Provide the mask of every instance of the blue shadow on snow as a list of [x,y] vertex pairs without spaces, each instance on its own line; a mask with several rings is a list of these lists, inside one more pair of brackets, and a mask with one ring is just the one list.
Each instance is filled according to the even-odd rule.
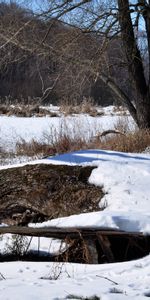
[[[126,159],[135,159],[140,161],[141,160],[149,161],[150,159],[150,158],[146,157],[136,156],[131,156],[131,155],[119,152],[108,152],[104,150],[79,150],[81,151],[77,151],[69,153],[57,155],[53,157],[47,157],[47,159],[52,160],[64,162],[73,163],[77,164],[95,161],[109,161],[113,160],[113,156],[115,156]],[[103,155],[110,157],[109,158],[111,157],[111,159],[108,159],[100,157],[88,157],[88,154],[92,154]],[[80,155],[80,154],[84,154],[85,156]],[[87,153],[87,157],[86,155]]]

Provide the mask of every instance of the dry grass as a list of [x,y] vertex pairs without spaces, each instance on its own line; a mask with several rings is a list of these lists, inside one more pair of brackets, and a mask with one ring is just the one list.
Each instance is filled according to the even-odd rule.
[[46,116],[46,115],[50,117],[59,117],[61,112],[64,116],[66,116],[74,114],[81,114],[79,113],[85,114],[89,114],[89,115],[94,117],[96,116],[100,116],[104,115],[104,111],[98,111],[90,97],[89,99],[84,99],[81,104],[77,105],[78,104],[72,104],[65,102],[64,103],[60,105],[60,108],[58,112],[54,112],[49,110],[45,107],[41,107],[40,104],[25,104],[21,103],[13,105],[9,104],[1,104],[0,102],[0,115],[5,115],[10,116],[14,115],[18,117],[31,117],[35,116],[40,117]]
[[46,144],[42,143],[39,142],[33,139],[29,142],[27,142],[23,139],[20,139],[16,144],[16,151],[17,155],[18,155],[37,156],[42,155],[40,156],[51,154],[50,151],[50,146]]
[[62,112],[65,116],[75,114],[89,114],[89,115],[94,117],[97,116],[101,116],[105,113],[102,112],[98,112],[95,106],[94,101],[90,98],[84,98],[81,104],[77,105],[76,103],[75,105],[65,102],[60,105],[60,112]]
[[150,146],[150,130],[135,130],[137,131],[127,133],[124,135],[113,134],[112,136],[103,138],[104,139],[98,139],[94,141],[94,146],[97,148],[108,150],[119,151],[124,152],[139,153],[143,152],[146,148]]
[[150,146],[150,131],[146,130],[136,130],[138,131],[126,133],[125,135],[113,134],[109,136],[94,139],[89,142],[85,138],[77,137],[78,136],[72,137],[67,134],[59,135],[56,140],[51,143],[47,144],[41,143],[34,140],[28,143],[24,140],[20,140],[17,144],[17,155],[38,156],[47,156],[52,155],[85,149],[98,149],[118,151],[122,152],[139,153],[143,152],[146,148]]
[[[128,125],[129,124],[128,120],[126,121],[121,121],[121,118],[114,127],[113,129],[123,134],[117,134],[113,133],[105,135],[101,134],[104,132],[99,132],[96,136],[92,136],[92,132],[90,126],[90,124],[86,124],[86,129],[89,133],[88,137],[85,135],[84,130],[82,123],[73,122],[71,127],[69,122],[65,119],[61,121],[59,130],[54,128],[50,128],[49,132],[43,133],[43,136],[40,141],[33,139],[29,142],[27,142],[20,138],[16,144],[16,151],[15,155],[20,156],[24,155],[30,157],[40,157],[53,155],[85,149],[97,149],[110,150],[124,152],[131,152],[140,153],[146,150],[145,149],[150,147],[150,130],[140,130],[136,128],[131,130]],[[1,159],[5,159],[9,153],[5,153],[4,149],[0,149],[0,155]]]
[[79,137],[74,138],[70,137],[69,136],[64,134],[65,135],[59,138],[61,139],[57,139],[57,141],[53,144],[52,148],[53,148],[54,153],[63,153],[77,150],[82,149],[84,149],[89,146],[88,145],[84,138],[83,139]]
[[84,98],[81,104],[80,109],[81,113],[85,113],[91,115],[96,116],[97,111],[94,105],[94,103],[92,99],[91,98],[85,99],[87,98]]
[[5,115],[10,116],[14,115],[18,117],[34,117],[32,116],[42,117],[47,115],[51,117],[57,117],[58,115],[59,114],[50,111],[45,108],[42,108],[38,105],[28,105],[20,104],[13,106],[15,105],[9,105],[1,104],[0,107],[0,115]]
[[26,142],[26,141],[22,139],[16,143],[16,148],[17,155],[38,156],[46,156],[55,155],[60,153],[64,153],[81,149],[84,149],[88,147],[88,145],[84,139],[78,138],[72,138],[67,135],[64,134],[64,135],[58,138],[57,139],[56,141],[51,143],[52,144],[45,144],[41,142],[35,141],[33,138],[31,142]]
[[113,116],[114,114],[117,115],[124,116],[128,115],[128,113],[127,109],[123,106],[114,106],[113,109]]
[[120,118],[114,126],[114,131],[119,132],[121,133],[119,134],[109,134],[105,136],[102,136],[102,133],[97,134],[93,140],[92,139],[91,147],[94,148],[123,152],[140,153],[150,146],[150,130],[145,129],[141,130],[134,126],[134,128],[130,128],[128,119],[124,119]]

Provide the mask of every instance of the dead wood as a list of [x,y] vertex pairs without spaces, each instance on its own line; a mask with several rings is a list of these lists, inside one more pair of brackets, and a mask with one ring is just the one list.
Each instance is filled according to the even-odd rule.
[[[84,263],[106,263],[124,261],[140,258],[148,254],[150,250],[150,236],[146,236],[141,232],[126,232],[118,230],[114,230],[107,228],[94,228],[90,227],[86,228],[79,227],[75,228],[69,228],[49,227],[37,228],[17,226],[9,226],[7,227],[0,227],[0,234],[10,233],[18,235],[28,236],[49,237],[59,239],[65,242],[67,246],[67,250],[62,251],[60,246],[60,252],[56,255],[52,255],[46,259],[49,259],[55,261],[69,262]],[[0,258],[3,260],[2,255]]]
[[117,134],[124,135],[125,137],[125,133],[118,130],[108,130],[104,131],[100,134],[98,134],[99,137],[103,137],[109,134]]
[[108,261],[109,262],[111,263],[115,261],[114,256],[111,249],[111,245],[109,240],[107,236],[105,235],[106,236],[99,234],[97,234],[98,241],[101,247],[104,254]]
[[42,227],[36,228],[32,227],[16,226],[8,226],[4,227],[0,227],[0,234],[10,233],[14,234],[18,234],[32,236],[46,237],[50,237],[58,239],[64,239],[67,237],[73,239],[93,239],[102,236],[108,237],[111,236],[124,236],[129,238],[134,236],[135,237],[142,237],[144,236],[142,232],[128,232],[119,230],[115,230],[107,228],[78,227],[72,227],[74,228],[68,227]]

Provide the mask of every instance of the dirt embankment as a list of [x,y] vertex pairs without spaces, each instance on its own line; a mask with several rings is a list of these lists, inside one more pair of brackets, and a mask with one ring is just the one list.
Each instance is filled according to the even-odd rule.
[[0,222],[4,222],[10,224],[17,224],[24,225],[30,222],[40,222],[48,219],[86,212],[89,212],[99,210],[99,203],[104,194],[101,189],[88,183],[88,179],[92,171],[93,167],[65,166],[58,166],[52,165],[38,164],[36,165],[27,165],[23,167],[0,170]]

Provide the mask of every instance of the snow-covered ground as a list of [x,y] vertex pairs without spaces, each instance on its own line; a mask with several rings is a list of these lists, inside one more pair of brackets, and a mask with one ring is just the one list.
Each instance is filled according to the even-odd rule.
[[[45,117],[34,117],[30,118],[10,116],[0,116],[0,147],[1,147],[8,151],[15,151],[16,143],[18,141],[24,140],[29,143],[33,138],[36,141],[44,142],[47,143],[54,142],[57,137],[60,133],[67,132],[70,136],[75,137],[75,136],[82,137],[84,136],[86,139],[90,139],[92,137],[98,132],[102,132],[103,130],[112,129],[114,126],[120,119],[120,115],[114,114],[113,111],[113,107],[109,107],[104,110],[105,115],[101,116],[93,117],[83,114],[79,115],[67,116],[54,117],[52,118],[47,116]],[[132,124],[131,118],[128,116],[121,117],[128,123]]]
[[[1,274],[6,278],[0,281],[0,298],[4,300],[9,299],[20,300],[61,300],[66,299],[67,296],[71,295],[81,296],[83,297],[96,295],[100,297],[101,300],[116,300],[131,299],[146,300],[150,295],[150,259],[149,256],[137,261],[105,265],[90,265],[68,264],[54,264],[46,262],[12,262],[2,263],[0,267]],[[72,297],[71,299],[78,299],[80,298]]]
[[[61,300],[66,299],[70,294],[84,297],[97,295],[102,300],[108,300],[137,299],[142,300],[150,297],[150,254],[146,257],[135,261],[101,265],[87,265],[41,262],[10,262],[0,263],[0,299],[29,300]],[[70,217],[55,219],[42,224],[36,224],[36,226],[85,226],[91,225],[93,226],[115,228],[123,230],[143,232],[146,234],[150,232],[150,155],[146,154],[134,154],[100,150],[92,150],[79,151],[29,163],[45,163],[77,165],[91,165],[96,166],[89,178],[89,182],[96,185],[101,186],[106,193],[100,204],[106,206],[104,211],[90,213],[70,216]],[[47,238],[40,241],[42,251],[49,247],[51,241]],[[8,141],[10,141],[10,135],[9,131],[11,127],[4,122],[1,128],[5,128],[8,133]],[[35,238],[31,247],[35,249],[38,243]],[[41,132],[41,126],[36,127],[35,134]],[[30,128],[30,132],[34,131],[34,125],[25,127]],[[110,128],[112,122],[109,115],[110,122],[105,128]],[[1,248],[5,246],[3,238],[1,244]],[[56,252],[59,243],[53,247]],[[7,166],[0,168],[3,169],[9,167]],[[18,129],[19,124],[14,128]],[[81,120],[84,121],[83,115]],[[30,226],[35,226],[31,223]],[[2,134],[3,138],[6,136]]]

